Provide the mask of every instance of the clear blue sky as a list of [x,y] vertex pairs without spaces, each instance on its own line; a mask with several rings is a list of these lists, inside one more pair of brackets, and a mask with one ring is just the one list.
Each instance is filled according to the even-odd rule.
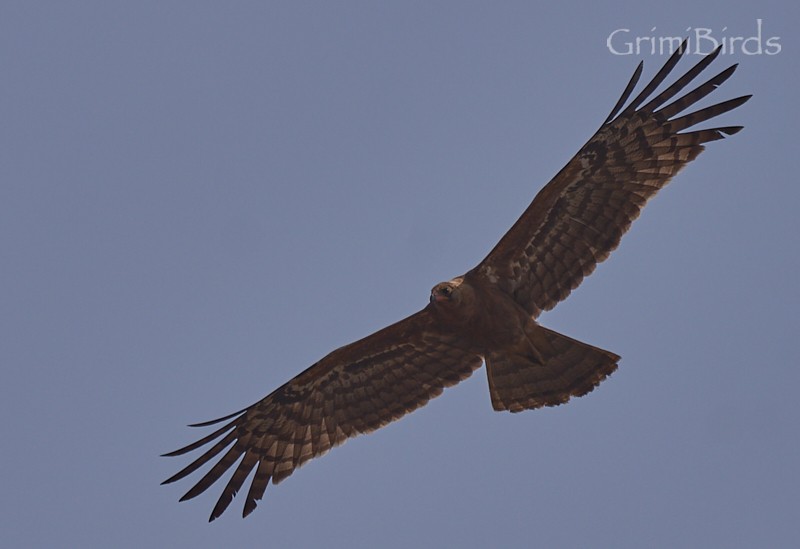
[[[10,547],[490,547],[789,547],[800,537],[798,297],[800,187],[797,168],[798,8],[790,1],[715,5],[679,2],[601,4],[452,2],[4,2],[0,12],[0,333],[2,442],[0,544]],[[617,251],[564,303],[540,319],[551,328],[622,355],[620,369],[594,392],[563,407],[514,415],[492,412],[483,370],[423,409],[374,434],[352,440],[268,491],[255,514],[241,521],[241,496],[218,522],[205,523],[220,488],[185,504],[176,501],[191,484],[158,485],[189,460],[157,457],[205,433],[184,425],[230,413],[262,397],[326,353],[424,307],[432,285],[472,268],[603,120],[641,58],[650,78],[667,57],[653,54],[612,55],[605,42],[611,32],[626,27],[633,36],[682,36],[707,27],[715,37],[753,37],[762,18],[762,41],[777,35],[782,50],[776,55],[725,54],[715,64],[718,70],[738,61],[741,69],[713,97],[756,96],[723,121],[747,126],[743,133],[714,144],[649,205]]]

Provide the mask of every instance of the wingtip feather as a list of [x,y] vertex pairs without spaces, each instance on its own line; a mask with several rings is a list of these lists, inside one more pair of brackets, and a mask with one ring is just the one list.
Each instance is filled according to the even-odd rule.
[[198,423],[190,424],[187,426],[192,428],[201,427],[205,427],[217,424],[224,421],[239,415],[248,410],[249,406],[238,411],[216,419]]
[[728,136],[734,135],[741,131],[745,127],[740,125],[738,126],[731,126],[722,128],[718,128],[718,130]]
[[607,124],[612,121],[622,108],[632,93],[641,76],[643,70],[644,62],[640,61],[624,90],[620,97],[603,123],[603,125]]

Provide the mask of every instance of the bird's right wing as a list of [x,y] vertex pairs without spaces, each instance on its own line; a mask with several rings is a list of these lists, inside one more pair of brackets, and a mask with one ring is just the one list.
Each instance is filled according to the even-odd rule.
[[180,500],[190,499],[205,491],[241,458],[211,514],[212,521],[223,513],[252,470],[257,468],[245,501],[243,517],[253,511],[270,481],[278,483],[307,461],[322,455],[351,437],[377,429],[422,406],[445,389],[465,379],[482,364],[482,359],[454,334],[441,331],[428,311],[423,310],[368,337],[336,350],[257,403],[232,415],[194,426],[207,426],[229,420],[226,424],[204,438],[166,455],[178,456],[214,442],[207,451],[164,483],[174,482],[192,473],[230,447],[214,465]]

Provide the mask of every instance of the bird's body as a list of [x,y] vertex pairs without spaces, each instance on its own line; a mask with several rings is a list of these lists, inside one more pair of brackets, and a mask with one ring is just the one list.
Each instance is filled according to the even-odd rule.
[[525,327],[534,320],[510,296],[492,284],[489,284],[481,277],[468,273],[449,281],[438,284],[432,289],[430,302],[427,308],[442,330],[452,330],[457,333],[473,346],[477,354],[484,355],[491,349],[507,348],[518,344],[525,336]]
[[673,101],[719,54],[719,49],[704,58],[671,85],[645,104],[681,58],[682,49],[675,53],[647,86],[624,108],[641,74],[641,63],[605,123],[556,176],[541,191],[509,231],[477,266],[463,275],[433,287],[428,305],[409,317],[331,353],[258,402],[234,414],[199,426],[228,422],[204,438],[167,455],[180,455],[212,443],[210,448],[165,483],[181,480],[215,458],[219,460],[181,499],[193,498],[206,490],[238,462],[211,515],[211,520],[222,514],[254,468],[256,472],[245,499],[244,516],[254,509],[270,481],[276,485],[307,461],[358,434],[370,432],[413,411],[486,364],[492,406],[497,410],[518,411],[560,404],[589,392],[616,369],[620,356],[554,332],[536,322],[539,315],[561,301],[609,255],[649,199],[704,149],[703,144],[740,131],[740,125],[689,130],[695,125],[740,106],[749,96],[728,100],[688,114],[681,114],[726,81],[736,69],[733,65]]
[[572,396],[580,396],[589,392],[603,379],[616,369],[619,356],[561,335],[540,325],[519,303],[478,271],[473,270],[461,277],[436,285],[432,290],[430,303],[427,308],[441,331],[451,330],[485,362],[492,403],[495,410],[508,410],[514,412],[566,402]]

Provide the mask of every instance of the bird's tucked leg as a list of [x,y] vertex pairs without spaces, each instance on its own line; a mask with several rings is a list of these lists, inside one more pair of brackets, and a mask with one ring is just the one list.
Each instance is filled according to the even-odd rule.
[[485,357],[492,404],[495,410],[507,410],[513,412],[566,403],[572,396],[581,396],[589,392],[617,368],[618,355],[578,341],[536,324],[532,323],[526,330],[526,338],[513,348],[499,352],[490,352]]

